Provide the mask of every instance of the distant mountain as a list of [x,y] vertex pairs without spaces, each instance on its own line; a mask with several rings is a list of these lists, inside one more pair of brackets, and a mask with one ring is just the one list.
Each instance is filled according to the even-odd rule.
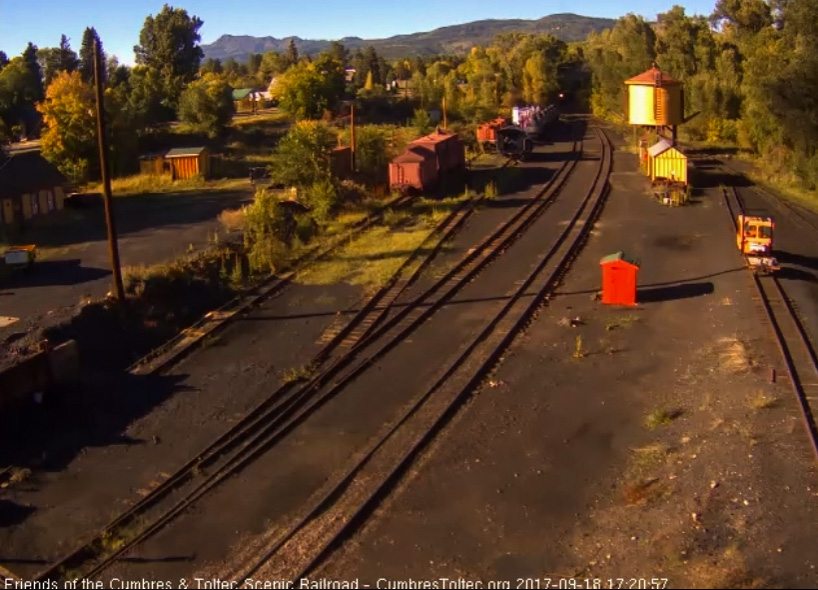
[[[358,37],[345,37],[339,41],[350,49],[372,45],[380,54],[389,59],[419,55],[454,54],[465,54],[475,45],[488,45],[498,33],[517,32],[539,34],[551,34],[567,42],[584,40],[590,32],[599,31],[613,26],[615,21],[611,19],[588,17],[572,14],[555,14],[536,20],[513,19],[501,20],[496,19],[476,21],[464,24],[444,27],[428,32],[394,36],[389,38],[365,40]],[[223,35],[213,43],[202,46],[206,58],[225,59],[231,57],[239,61],[246,60],[250,54],[271,51],[285,51],[293,38],[300,53],[314,55],[330,47],[329,40],[310,40],[293,37],[282,38]]]

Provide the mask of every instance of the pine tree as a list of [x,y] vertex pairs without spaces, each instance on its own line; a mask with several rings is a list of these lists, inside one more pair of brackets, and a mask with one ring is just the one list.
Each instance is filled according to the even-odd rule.
[[299,53],[295,43],[294,39],[291,38],[289,42],[287,55],[287,59],[290,66],[296,65],[299,60]]
[[27,71],[27,79],[25,100],[31,103],[43,101],[44,96],[44,92],[42,72],[38,58],[38,51],[37,46],[29,42],[22,55],[24,66]]
[[87,27],[84,32],[81,47],[79,53],[79,70],[83,81],[90,84],[94,84],[94,41],[98,41],[100,54],[100,71],[103,84],[107,79],[105,67],[106,59],[102,43],[96,30],[92,27]]

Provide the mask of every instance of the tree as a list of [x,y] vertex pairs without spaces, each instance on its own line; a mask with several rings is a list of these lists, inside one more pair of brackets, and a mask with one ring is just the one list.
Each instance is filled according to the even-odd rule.
[[308,187],[330,178],[330,166],[327,154],[336,144],[336,137],[325,124],[313,121],[303,121],[295,124],[291,129],[280,141],[275,150],[273,164],[271,168],[271,176],[273,180],[286,186]]
[[46,91],[46,100],[37,106],[38,111],[42,114],[45,130],[42,136],[42,154],[52,162],[66,175],[77,180],[85,179],[98,161],[96,134],[94,95],[93,87],[84,81],[80,73],[76,71],[71,73],[60,72]]
[[208,73],[219,74],[223,73],[223,66],[221,60],[217,58],[208,58],[201,67],[201,73]]
[[222,133],[229,122],[234,111],[234,103],[232,97],[232,89],[225,81],[214,77],[208,77],[193,82],[187,87],[180,97],[179,106],[179,115],[181,120],[187,123],[194,129],[205,133],[210,137],[216,137]]
[[295,66],[299,61],[299,52],[295,43],[294,38],[291,38],[288,45],[287,56],[286,54],[288,66]]
[[330,47],[326,52],[329,56],[341,63],[342,67],[346,68],[350,60],[350,54],[348,49],[341,43],[337,41],[333,41],[330,46]]
[[174,114],[173,110],[166,100],[163,81],[160,72],[152,68],[144,66],[136,66],[131,70],[129,78],[130,93],[128,99],[128,107],[137,123],[137,128],[142,128],[171,120]]
[[96,30],[92,27],[87,27],[84,32],[79,53],[79,69],[83,81],[92,85],[94,84],[94,40],[98,43],[100,54],[100,75],[104,84],[107,79],[105,68],[106,58],[102,42]]
[[63,33],[59,46],[55,48],[49,48],[41,49],[38,53],[41,58],[41,62],[43,66],[43,72],[44,84],[46,88],[60,71],[72,72],[78,69],[79,65],[79,59],[76,53],[71,48],[67,37]]
[[28,80],[26,101],[32,103],[41,101],[44,96],[43,78],[41,69],[37,55],[37,48],[33,43],[29,42],[22,55],[24,65],[28,74]]
[[6,53],[2,51],[0,51],[0,72],[7,65],[8,65],[9,61],[8,57]]
[[321,117],[324,111],[334,108],[340,96],[339,89],[343,89],[344,80],[343,75],[343,70],[338,62],[331,60],[319,60],[313,63],[301,62],[276,78],[275,83],[271,86],[270,90],[274,98],[278,100],[280,108],[295,119],[316,119]]
[[204,54],[199,44],[201,39],[199,31],[204,22],[196,16],[190,16],[186,10],[165,5],[155,17],[150,15],[145,20],[139,38],[139,45],[134,47],[137,64],[147,66],[159,72],[164,82],[166,96],[171,103],[175,104],[183,86],[193,80],[199,69]]
[[275,51],[271,51],[264,54],[259,69],[259,73],[265,83],[268,85],[277,74],[285,73],[289,65],[287,57]]

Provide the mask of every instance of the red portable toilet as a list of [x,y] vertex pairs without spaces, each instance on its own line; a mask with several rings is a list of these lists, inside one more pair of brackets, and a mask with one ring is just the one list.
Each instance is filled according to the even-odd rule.
[[636,276],[640,265],[637,261],[628,257],[625,253],[620,251],[602,258],[600,262],[602,269],[602,301],[605,304],[636,306]]

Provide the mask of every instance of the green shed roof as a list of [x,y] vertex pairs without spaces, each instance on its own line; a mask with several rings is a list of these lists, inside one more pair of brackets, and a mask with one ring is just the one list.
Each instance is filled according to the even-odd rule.
[[165,154],[166,158],[180,157],[191,156],[198,156],[207,148],[203,147],[193,147],[191,148],[176,148],[172,149]]
[[242,89],[234,89],[232,93],[233,100],[242,100],[247,99],[252,92],[253,92],[253,88],[244,88]]
[[620,251],[615,253],[608,255],[604,257],[600,260],[600,265],[620,260],[621,260],[635,266],[639,267],[640,265],[639,261],[627,255],[624,252]]

